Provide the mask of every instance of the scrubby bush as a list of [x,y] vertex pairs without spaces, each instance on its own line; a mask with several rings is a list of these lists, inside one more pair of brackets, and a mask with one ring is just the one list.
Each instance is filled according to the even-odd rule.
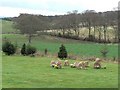
[[18,44],[16,40],[14,44],[16,51],[18,48]]
[[60,48],[59,47],[58,57],[61,59],[67,58],[67,52],[65,46],[62,44]]
[[24,43],[21,50],[21,54],[25,56],[26,54],[26,44]]
[[107,47],[105,46],[100,50],[102,51],[100,51],[102,55],[104,58],[105,59],[106,59],[108,52],[109,52]]
[[36,48],[32,46],[29,44],[28,44],[26,48],[26,55],[28,55],[36,53]]
[[13,55],[15,53],[16,49],[15,47],[11,42],[7,41],[3,43],[2,47],[2,51],[7,55]]
[[46,56],[48,52],[47,47],[44,51],[44,53]]

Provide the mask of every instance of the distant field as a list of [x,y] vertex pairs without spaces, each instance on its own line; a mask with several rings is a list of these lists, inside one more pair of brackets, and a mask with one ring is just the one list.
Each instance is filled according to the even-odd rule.
[[17,30],[13,28],[13,22],[4,20],[3,19],[1,23],[0,21],[0,24],[2,24],[2,33],[15,33]]
[[[82,43],[84,42],[80,42],[76,40],[72,40],[57,38],[52,37],[48,36],[36,36],[38,37],[33,37],[32,40],[33,47],[34,45],[39,51],[43,52],[46,47],[48,50],[48,52],[53,53],[57,53],[61,44],[63,43],[65,45],[68,52],[68,54],[75,54],[81,56],[87,56],[89,57],[94,56],[101,57],[101,55],[100,51],[103,47],[105,45],[101,44],[91,43],[86,42]],[[25,35],[13,34],[4,34],[3,36],[2,34],[3,40],[5,36],[7,38],[14,43],[17,42],[18,46],[20,47],[24,44],[22,43],[27,43],[28,39]],[[118,45],[116,44],[108,44],[107,46],[109,51],[108,56],[108,58],[118,57]]]
[[[104,45],[103,44],[99,44],[95,43],[87,42],[80,41],[68,39],[59,38],[48,36],[42,36],[44,35],[41,36],[33,37],[32,40],[33,47],[34,45],[39,51],[43,52],[46,47],[48,50],[48,52],[53,53],[57,53],[61,44],[65,44],[66,48],[68,52],[68,54],[75,54],[81,56],[87,56],[89,57],[94,56],[101,57],[101,52],[100,54],[101,47],[102,49]],[[16,41],[18,45],[20,48],[23,44],[24,43],[28,43],[28,37],[24,35],[16,34],[5,34],[1,35],[4,40],[5,36],[7,38],[11,41],[13,42],[11,43],[16,43]],[[14,22],[2,20],[2,29],[3,33],[9,33],[14,32],[17,30],[13,28],[13,24],[12,23]],[[109,52],[108,55],[109,58],[118,57],[118,45],[116,44],[112,44],[108,45]],[[83,34],[83,31],[86,29],[84,28],[80,30],[81,34]],[[112,33],[112,29],[111,31],[108,32],[111,33]],[[87,30],[85,34],[87,35]],[[110,28],[109,29],[110,31]]]
[[[12,21],[10,21],[2,20],[2,33],[12,33],[19,32],[19,30],[17,30],[12,26],[14,26]],[[106,32],[107,40],[109,36],[110,41],[111,39],[112,41],[114,37],[115,39],[115,32],[113,31],[115,31],[112,27],[108,27]],[[80,34],[79,36],[82,37],[87,37],[89,32],[88,28],[79,28]],[[104,37],[104,33],[103,35],[104,31],[102,30],[101,30],[101,37],[103,40]],[[99,34],[97,33],[99,33],[98,30],[96,30],[96,34],[95,36],[97,39]],[[91,33],[93,36],[94,32],[93,33],[94,29],[92,27],[91,29]],[[59,31],[60,33],[62,32],[60,31]],[[72,32],[73,34],[75,33],[73,32]],[[0,23],[1,23],[1,22],[0,21]]]
[[[91,61],[90,66],[87,70],[77,70],[76,68],[64,67],[62,68],[64,69],[55,69],[49,66],[50,60],[54,59],[53,58],[41,57],[36,57],[18,56],[7,56],[3,55],[3,59],[2,64],[3,64],[2,81],[2,87],[5,88],[117,88],[118,86],[118,64],[107,62],[109,63],[102,63],[103,66],[106,65],[107,69],[99,69],[97,70],[93,69],[93,64]],[[70,63],[73,63],[74,61],[75,60],[70,60]]]

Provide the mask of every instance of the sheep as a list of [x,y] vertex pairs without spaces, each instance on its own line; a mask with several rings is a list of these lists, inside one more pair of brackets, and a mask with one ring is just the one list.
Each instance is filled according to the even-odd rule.
[[76,68],[79,62],[75,62],[74,64]]
[[50,66],[58,69],[58,68],[62,68],[62,62],[60,60],[56,61],[52,60],[50,63]]
[[69,61],[67,60],[64,61],[64,66],[69,66]]
[[50,63],[50,66],[54,67],[56,64],[56,63],[53,59]]
[[79,68],[82,69],[84,68],[84,63],[83,62],[79,62],[76,67],[78,70]]
[[101,67],[101,63],[99,62],[103,61],[99,58],[96,58],[94,65],[94,69],[100,69]]
[[60,68],[62,68],[62,63],[59,59],[56,63],[56,65]]
[[89,62],[87,61],[82,62],[84,63],[85,67],[89,67]]
[[72,64],[70,64],[71,69],[72,68],[76,68],[78,66],[79,62],[75,62]]
[[79,69],[86,69],[88,66],[89,62],[87,61],[82,61],[78,63],[76,63],[76,68]]
[[71,69],[72,68],[75,68],[75,65],[74,64],[70,64]]

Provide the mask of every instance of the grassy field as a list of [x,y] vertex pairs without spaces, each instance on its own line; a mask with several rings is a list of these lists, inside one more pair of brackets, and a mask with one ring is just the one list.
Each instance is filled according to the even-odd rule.
[[[3,88],[41,88],[77,88],[117,88],[118,86],[118,65],[114,63],[109,62],[107,63],[102,63],[103,67],[105,64],[107,67],[107,69],[99,69],[97,70],[93,69],[93,63],[91,63],[89,68],[86,70],[79,70],[75,68],[71,68],[67,66],[62,68],[63,69],[55,69],[49,66],[50,60],[54,59],[53,58],[41,57],[36,57],[18,56],[7,56],[3,55],[3,74],[2,72],[3,79],[2,79],[3,81],[2,86],[3,84]],[[70,60],[70,63],[73,63],[74,61],[75,60]]]
[[[86,70],[78,70],[74,68],[66,67],[61,68],[63,69],[57,69],[51,68],[49,64],[51,60],[56,58],[40,57],[33,57],[21,56],[17,55],[11,56],[2,55],[2,77],[3,75],[2,82],[3,88],[47,88],[59,88],[57,87],[64,88],[113,88],[117,88],[118,86],[118,64],[117,64],[110,62],[106,62],[102,63],[103,66],[106,65],[108,69],[103,69],[97,70],[93,69],[93,62],[90,63],[90,67]],[[41,35],[42,36],[37,36],[32,38],[32,45],[36,47],[38,51],[43,52],[45,48],[47,48],[49,53],[53,54],[57,53],[61,44],[64,44],[68,52],[68,54],[77,55],[80,57],[84,56],[85,57],[90,57],[94,56],[98,57],[102,57],[100,51],[103,47],[105,45],[95,43],[78,41],[76,40],[65,39],[56,37]],[[28,44],[28,38],[26,35],[14,34],[7,34],[15,32],[15,30],[12,26],[12,22],[6,21],[2,21],[2,30],[4,34],[0,35],[0,39],[2,37],[4,43],[4,41],[5,37],[15,44],[16,42],[18,46],[20,49],[23,44],[24,43]],[[109,52],[107,57],[109,58],[118,57],[118,45],[116,44],[107,44],[107,45]],[[76,62],[74,60],[70,60],[70,63]]]
[[[90,57],[94,56],[98,57],[102,57],[101,56],[100,50],[105,46],[103,44],[99,44],[88,42],[79,41],[75,40],[63,39],[54,37],[46,36],[40,36],[38,37],[39,36],[32,38],[32,42],[33,46],[35,46],[40,52],[44,52],[44,49],[47,48],[48,50],[48,52],[53,53],[57,53],[59,48],[62,43],[65,44],[67,50],[69,54],[75,54],[81,56]],[[5,37],[9,39],[12,43],[16,43],[16,41],[18,45],[20,48],[23,44],[24,43],[28,43],[28,37],[24,36],[26,35],[14,34],[9,34],[7,33],[16,32],[16,29],[13,28],[13,22],[9,21],[2,20],[2,32],[7,34],[0,35],[0,39],[2,35],[3,40]],[[106,46],[108,46],[109,53],[108,54],[108,58],[118,57],[118,45],[116,44],[111,44]],[[82,34],[84,30],[85,32],[85,29],[84,29],[80,31]]]
[[[68,54],[73,54],[81,56],[91,57],[94,56],[98,57],[102,57],[100,51],[104,46],[103,44],[92,43],[84,42],[85,43],[75,40],[64,39],[58,38],[47,36],[38,36],[40,37],[36,36],[38,37],[33,37],[32,40],[33,47],[34,45],[37,49],[38,50],[42,52],[44,52],[44,49],[47,48],[48,50],[48,52],[53,53],[57,53],[61,44],[63,43],[65,45],[68,52]],[[11,41],[14,43],[17,42],[18,46],[20,47],[24,44],[22,43],[27,43],[28,39],[25,35],[13,34],[4,34],[3,36],[2,34],[3,40],[5,36],[6,37]],[[108,44],[107,46],[109,51],[108,56],[108,58],[118,57],[118,45],[116,44]]]
[[2,24],[2,33],[15,33],[17,30],[13,28],[13,22],[4,20],[3,19],[1,23],[0,21],[0,24]]

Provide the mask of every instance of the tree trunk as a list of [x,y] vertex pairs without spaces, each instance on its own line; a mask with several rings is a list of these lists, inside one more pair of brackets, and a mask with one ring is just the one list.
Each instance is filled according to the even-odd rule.
[[101,42],[101,28],[100,26],[98,32],[99,30],[99,42]]
[[80,34],[79,29],[78,28],[78,38]]
[[88,30],[89,28],[89,33],[88,37],[90,38],[91,32],[91,26],[89,22]]
[[119,41],[118,40],[118,32],[117,27],[115,27],[113,26],[114,31],[115,35],[114,39],[115,37],[115,42]]
[[77,32],[76,28],[74,28],[75,34],[75,36],[77,36]]
[[96,32],[95,31],[96,27],[94,25],[94,41],[95,39],[95,34]]
[[104,41],[105,39],[104,43],[106,43],[106,32],[107,28],[104,24]]
[[63,29],[62,28],[63,36],[65,35],[65,30]]
[[71,35],[71,31],[69,27],[67,31],[68,36],[70,36]]
[[29,43],[31,43],[31,39],[32,35],[30,33],[28,40],[29,38]]

